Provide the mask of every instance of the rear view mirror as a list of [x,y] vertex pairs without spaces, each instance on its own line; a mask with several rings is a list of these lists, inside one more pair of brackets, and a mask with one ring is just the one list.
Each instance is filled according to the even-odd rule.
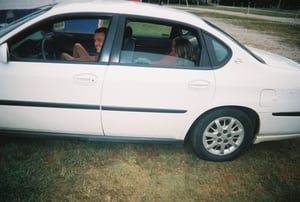
[[7,64],[8,62],[8,48],[7,43],[3,43],[5,44],[1,44],[0,47],[0,59],[1,63]]

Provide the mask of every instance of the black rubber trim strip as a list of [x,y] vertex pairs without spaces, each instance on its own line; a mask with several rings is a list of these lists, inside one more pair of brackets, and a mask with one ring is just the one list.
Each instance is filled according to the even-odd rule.
[[184,141],[184,140],[169,138],[159,138],[137,137],[131,137],[115,136],[95,135],[85,134],[63,133],[53,132],[31,131],[15,130],[1,129],[0,127],[0,137],[33,137],[55,138],[72,139],[88,141],[106,142],[127,143],[147,143],[154,144],[152,143],[166,144],[179,145],[183,145]]
[[[60,108],[75,109],[96,110],[100,110],[100,106],[98,105],[88,105],[78,104],[58,103],[43,102],[25,101],[20,101],[4,100],[0,100],[0,105],[14,106],[27,107],[34,107],[55,108]],[[186,113],[187,111],[188,110],[176,109],[171,109],[151,108],[145,108],[125,107],[106,106],[102,106],[101,110],[108,111],[115,111],[132,112],[136,112],[157,113]]]
[[124,107],[106,106],[102,106],[102,110],[105,111],[114,111],[131,112],[140,112],[157,113],[186,113],[187,111],[188,110],[176,109],[171,109],[153,108],[142,108],[128,107]]
[[300,112],[275,112],[277,113],[272,113],[273,116],[294,116],[292,117],[296,116],[300,116]]
[[98,105],[91,105],[77,104],[59,103],[40,102],[28,101],[18,101],[4,100],[0,100],[0,105],[16,106],[27,107],[36,107],[55,108],[61,108],[76,109],[95,110],[100,110],[100,106]]

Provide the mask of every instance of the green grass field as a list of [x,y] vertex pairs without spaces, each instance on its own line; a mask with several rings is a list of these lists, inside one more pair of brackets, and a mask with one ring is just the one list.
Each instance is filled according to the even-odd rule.
[[299,174],[300,156],[300,140],[294,140],[264,143],[252,146],[244,155],[232,162],[217,163],[200,160],[193,153],[188,145],[181,147],[165,145],[132,144],[88,142],[72,140],[28,138],[29,139],[1,138],[0,151],[0,201],[7,201],[151,201],[281,201],[298,201],[300,190],[300,178]]
[[[142,202],[153,201],[226,201],[231,202],[268,201],[298,201],[300,197],[300,177],[299,173],[300,159],[300,139],[263,143],[256,145],[252,145],[244,155],[234,161],[219,163],[204,161],[197,158],[187,143],[182,147],[167,145],[108,143],[58,139],[0,137],[0,201],[128,201],[138,201]],[[280,23],[274,27],[269,25],[269,31],[281,35],[299,36],[299,26],[287,27],[288,31],[279,28]],[[232,19],[228,18],[227,23],[238,23],[250,29],[261,29],[259,23],[246,19]],[[298,45],[300,39],[296,39]]]

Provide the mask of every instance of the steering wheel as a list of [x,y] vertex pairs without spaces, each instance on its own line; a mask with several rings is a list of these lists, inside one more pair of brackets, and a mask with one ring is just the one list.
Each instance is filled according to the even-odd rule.
[[44,60],[49,59],[56,59],[56,55],[52,44],[51,43],[52,37],[53,39],[53,35],[52,33],[48,33],[46,34],[45,34],[42,40],[41,47],[42,57]]

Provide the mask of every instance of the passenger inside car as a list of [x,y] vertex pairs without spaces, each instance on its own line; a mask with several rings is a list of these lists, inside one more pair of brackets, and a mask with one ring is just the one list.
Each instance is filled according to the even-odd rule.
[[107,33],[107,28],[103,27],[96,29],[94,33],[94,45],[96,49],[97,55],[90,55],[86,49],[79,43],[75,43],[74,47],[73,48],[73,54],[71,55],[65,52],[61,54],[61,59],[64,60],[69,60],[84,61],[97,62],[99,58],[99,55],[102,49],[102,47],[104,43],[105,37]]
[[[194,49],[192,45],[188,39],[182,37],[178,37],[174,39],[174,47],[177,58],[176,64],[177,63],[179,65],[185,65],[186,62],[195,62],[195,58]],[[184,59],[185,60],[180,60],[180,59]],[[179,61],[178,59],[179,57]]]
[[172,47],[170,52],[166,57],[159,61],[153,62],[155,64],[176,64],[182,66],[186,65],[186,63],[196,62],[195,61],[195,56],[193,47],[189,40],[182,37],[177,37],[173,39],[172,43]]

